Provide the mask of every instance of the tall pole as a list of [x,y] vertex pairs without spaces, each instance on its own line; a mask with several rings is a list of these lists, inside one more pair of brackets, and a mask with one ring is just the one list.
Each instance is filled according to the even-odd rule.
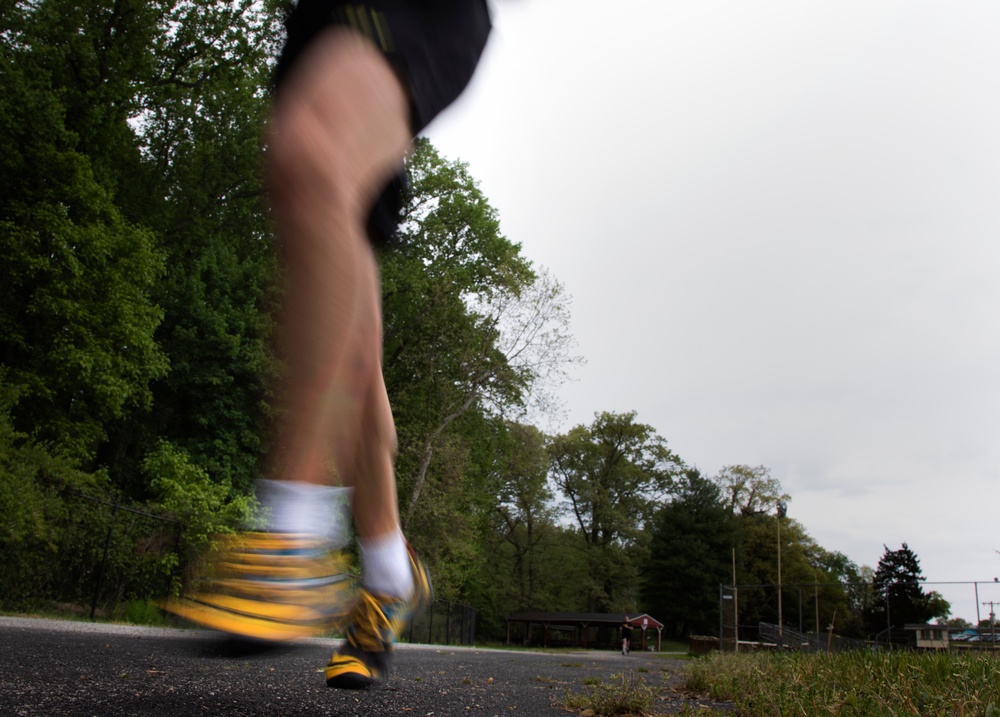
[[778,584],[778,621],[779,635],[783,634],[782,596],[781,556],[780,520],[780,516],[777,521],[777,562]]
[[818,585],[818,575],[814,570],[814,587],[815,609],[815,616],[816,632],[818,636],[820,631],[819,608]]
[[976,612],[977,618],[976,625],[977,631],[979,628],[981,620],[980,611],[980,604],[978,590],[978,582],[974,583],[975,590]]
[[887,625],[888,644],[891,648],[892,642],[892,636],[891,632],[892,626],[890,608],[890,592],[889,585],[886,583],[885,594],[886,605]]
[[787,514],[787,504],[783,501],[779,501],[777,505],[776,517],[777,531],[777,563],[778,585],[778,628],[779,636],[783,636],[782,592],[781,555],[781,538],[780,531],[781,519]]
[[736,569],[735,546],[732,551],[733,594],[734,616],[734,652],[738,652],[739,636],[738,599],[738,588],[736,580]]

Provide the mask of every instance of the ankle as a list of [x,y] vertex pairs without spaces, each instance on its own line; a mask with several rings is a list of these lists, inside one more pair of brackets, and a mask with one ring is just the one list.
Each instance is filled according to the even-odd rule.
[[320,485],[294,481],[261,479],[257,481],[257,497],[266,512],[267,529],[274,532],[297,533],[307,533],[327,538],[338,547],[345,545],[350,537],[350,524],[348,518],[348,510],[350,489],[334,486]]
[[370,592],[390,597],[406,599],[412,595],[414,588],[413,575],[406,541],[401,531],[397,529],[391,533],[373,538],[358,538],[362,569],[362,582]]

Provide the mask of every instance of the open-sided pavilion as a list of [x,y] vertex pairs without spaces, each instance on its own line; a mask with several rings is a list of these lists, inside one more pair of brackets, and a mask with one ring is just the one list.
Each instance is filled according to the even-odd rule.
[[627,621],[633,628],[634,632],[632,640],[634,646],[638,640],[641,649],[646,650],[647,631],[656,629],[656,651],[660,651],[663,624],[646,614],[634,615],[623,614],[541,612],[527,611],[507,616],[507,644],[511,644],[512,626],[520,624],[523,629],[524,641],[526,641],[533,627],[540,627],[542,631],[542,645],[548,647],[550,632],[570,632],[574,635],[572,643],[585,649],[597,642],[597,631],[602,628],[610,628],[614,630],[619,644],[621,639],[621,628]]

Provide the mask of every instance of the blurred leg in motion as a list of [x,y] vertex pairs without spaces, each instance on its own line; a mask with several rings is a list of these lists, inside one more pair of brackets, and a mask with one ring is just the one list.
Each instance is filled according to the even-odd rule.
[[[382,325],[379,276],[372,244],[396,229],[373,221],[373,208],[399,206],[401,188],[390,180],[400,173],[410,139],[459,95],[471,77],[491,28],[485,0],[380,0],[367,4],[301,0],[287,21],[288,39],[278,67],[278,80],[267,154],[269,192],[286,271],[286,290],[278,327],[285,373],[280,392],[280,425],[268,479],[257,490],[271,518],[267,530],[221,541],[207,585],[175,611],[208,626],[255,637],[282,639],[316,631],[348,613],[346,639],[325,669],[328,686],[364,689],[386,680],[393,643],[414,611],[430,601],[431,589],[428,573],[401,533],[394,470],[396,434],[381,368]],[[344,589],[343,568],[336,557],[346,537],[345,516],[336,516],[334,476],[352,490],[351,508],[358,533],[363,583],[356,595]]]

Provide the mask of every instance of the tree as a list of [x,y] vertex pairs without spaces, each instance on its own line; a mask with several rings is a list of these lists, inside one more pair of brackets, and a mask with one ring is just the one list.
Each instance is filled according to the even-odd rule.
[[65,490],[84,490],[103,485],[107,481],[103,475],[84,473],[74,468],[72,461],[23,432],[16,430],[11,419],[11,413],[18,400],[18,390],[6,382],[4,370],[0,369],[0,513],[5,517],[0,524],[0,547],[5,558],[0,564],[0,584],[4,585],[0,602],[6,609],[24,609],[41,595],[48,595],[68,566],[66,556],[59,551],[65,530],[68,507],[60,494]]
[[923,591],[920,583],[924,580],[916,554],[904,542],[899,550],[892,551],[887,547],[876,568],[873,583],[873,604],[866,617],[867,629],[873,633],[879,632],[891,625],[900,628],[907,624],[921,624],[936,616],[946,617],[950,610],[950,605],[939,596],[933,599]]
[[946,620],[951,612],[951,607],[949,602],[937,591],[931,591],[926,594],[925,604],[928,615],[927,620],[937,617],[939,622]]
[[491,470],[495,487],[488,529],[482,536],[483,546],[480,566],[465,588],[464,596],[477,607],[477,634],[502,638],[506,633],[505,618],[513,612],[522,610],[559,611],[577,610],[585,599],[585,586],[588,581],[584,550],[575,531],[559,524],[554,516],[552,487],[548,477],[548,459],[545,436],[535,427],[509,421],[492,449],[494,460]]
[[779,482],[771,476],[768,468],[764,466],[733,465],[724,467],[713,479],[719,487],[728,510],[734,515],[751,515],[773,512],[779,503],[790,499],[789,494],[783,493]]
[[548,463],[543,435],[536,427],[512,423],[509,427],[509,438],[497,467],[500,486],[497,496],[496,514],[499,519],[498,531],[513,550],[513,582],[518,588],[518,609],[531,609],[535,607],[538,581],[536,558],[539,543],[545,538],[545,528],[551,524],[549,506],[552,496],[548,483]]
[[650,556],[643,573],[642,595],[644,610],[663,622],[669,636],[684,637],[694,634],[714,634],[718,627],[718,585],[731,582],[731,553],[733,542],[733,521],[722,501],[718,486],[700,475],[697,469],[687,469],[678,477],[672,493],[672,500],[657,511],[653,519]]
[[117,422],[102,455],[116,481],[135,495],[146,495],[148,484],[135,484],[144,456],[166,440],[183,452],[215,482],[247,491],[261,472],[268,392],[275,369],[270,347],[271,312],[277,300],[279,275],[263,190],[261,132],[271,103],[267,93],[272,57],[281,34],[280,17],[272,2],[256,3],[245,0],[201,0],[191,3],[167,2],[145,50],[152,57],[146,79],[136,91],[140,101],[133,125],[142,160],[130,191],[127,184],[120,192],[122,209],[154,231],[169,268],[151,294],[165,314],[155,338],[170,360],[171,372],[152,385],[156,410]]
[[[0,286],[0,364],[8,367],[7,380],[21,388],[21,397],[11,414],[16,427],[56,446],[78,463],[90,462],[109,421],[151,404],[150,382],[166,373],[167,361],[152,337],[164,314],[149,296],[164,267],[151,232],[131,222],[114,203],[118,179],[107,167],[130,151],[122,135],[131,105],[118,94],[132,67],[114,64],[122,59],[117,43],[129,44],[132,32],[115,33],[102,24],[101,40],[86,34],[107,15],[96,3],[19,3],[5,13],[6,30],[0,37],[0,80],[5,88],[0,104],[0,244],[5,269]],[[149,14],[141,6],[129,14],[142,26]],[[88,103],[106,102],[101,111],[87,111]]]
[[[740,624],[782,621],[786,625],[800,624],[803,630],[821,630],[835,621],[840,634],[860,634],[859,606],[863,596],[857,585],[860,580],[857,567],[843,554],[826,550],[810,536],[803,525],[786,515],[785,506],[790,497],[765,466],[734,465],[723,468],[713,480],[719,487],[725,509],[732,517],[736,551],[737,582],[741,585],[739,593]],[[779,549],[781,564],[780,576],[778,570]]]
[[632,609],[637,602],[636,588],[639,561],[643,558],[647,536],[644,531],[652,516],[656,505],[666,494],[683,464],[651,426],[635,422],[635,412],[621,414],[606,412],[597,414],[591,426],[577,426],[566,434],[553,439],[550,450],[552,477],[565,499],[564,509],[575,524],[586,547],[590,575],[588,607],[592,612],[611,608]]
[[858,638],[864,637],[863,618],[865,607],[870,600],[871,577],[865,575],[870,568],[859,567],[840,551],[829,551],[810,540],[807,549],[809,562],[814,567],[816,583],[822,583],[813,593],[812,597],[818,602],[818,629],[822,630],[834,622],[838,634]]
[[569,357],[568,305],[561,286],[522,257],[519,245],[502,235],[496,214],[463,163],[442,158],[426,139],[418,139],[407,163],[409,186],[396,244],[380,255],[383,285],[385,381],[397,424],[399,446],[397,464],[400,505],[405,529],[434,570],[438,589],[460,591],[482,559],[480,552],[490,533],[499,486],[493,450],[505,440],[507,418],[520,416],[540,381],[558,376]]
[[[259,470],[265,386],[271,368],[266,313],[274,292],[276,264],[260,186],[260,129],[267,111],[269,63],[281,32],[277,2],[246,0],[117,0],[45,0],[3,4],[0,43],[0,251],[5,270],[0,282],[0,359],[7,381],[20,397],[8,409],[18,455],[30,456],[46,470],[17,469],[45,488],[45,516],[72,512],[47,482],[66,475],[90,476],[89,486],[118,499],[130,496],[180,509],[179,493],[144,477],[167,479],[169,470],[205,481],[204,491],[237,505]],[[31,532],[18,528],[22,548],[31,543]],[[42,527],[54,535],[59,528],[48,519]],[[45,556],[35,551],[32,564],[42,565]],[[143,474],[144,464],[162,475]],[[213,503],[207,512],[229,510]]]

